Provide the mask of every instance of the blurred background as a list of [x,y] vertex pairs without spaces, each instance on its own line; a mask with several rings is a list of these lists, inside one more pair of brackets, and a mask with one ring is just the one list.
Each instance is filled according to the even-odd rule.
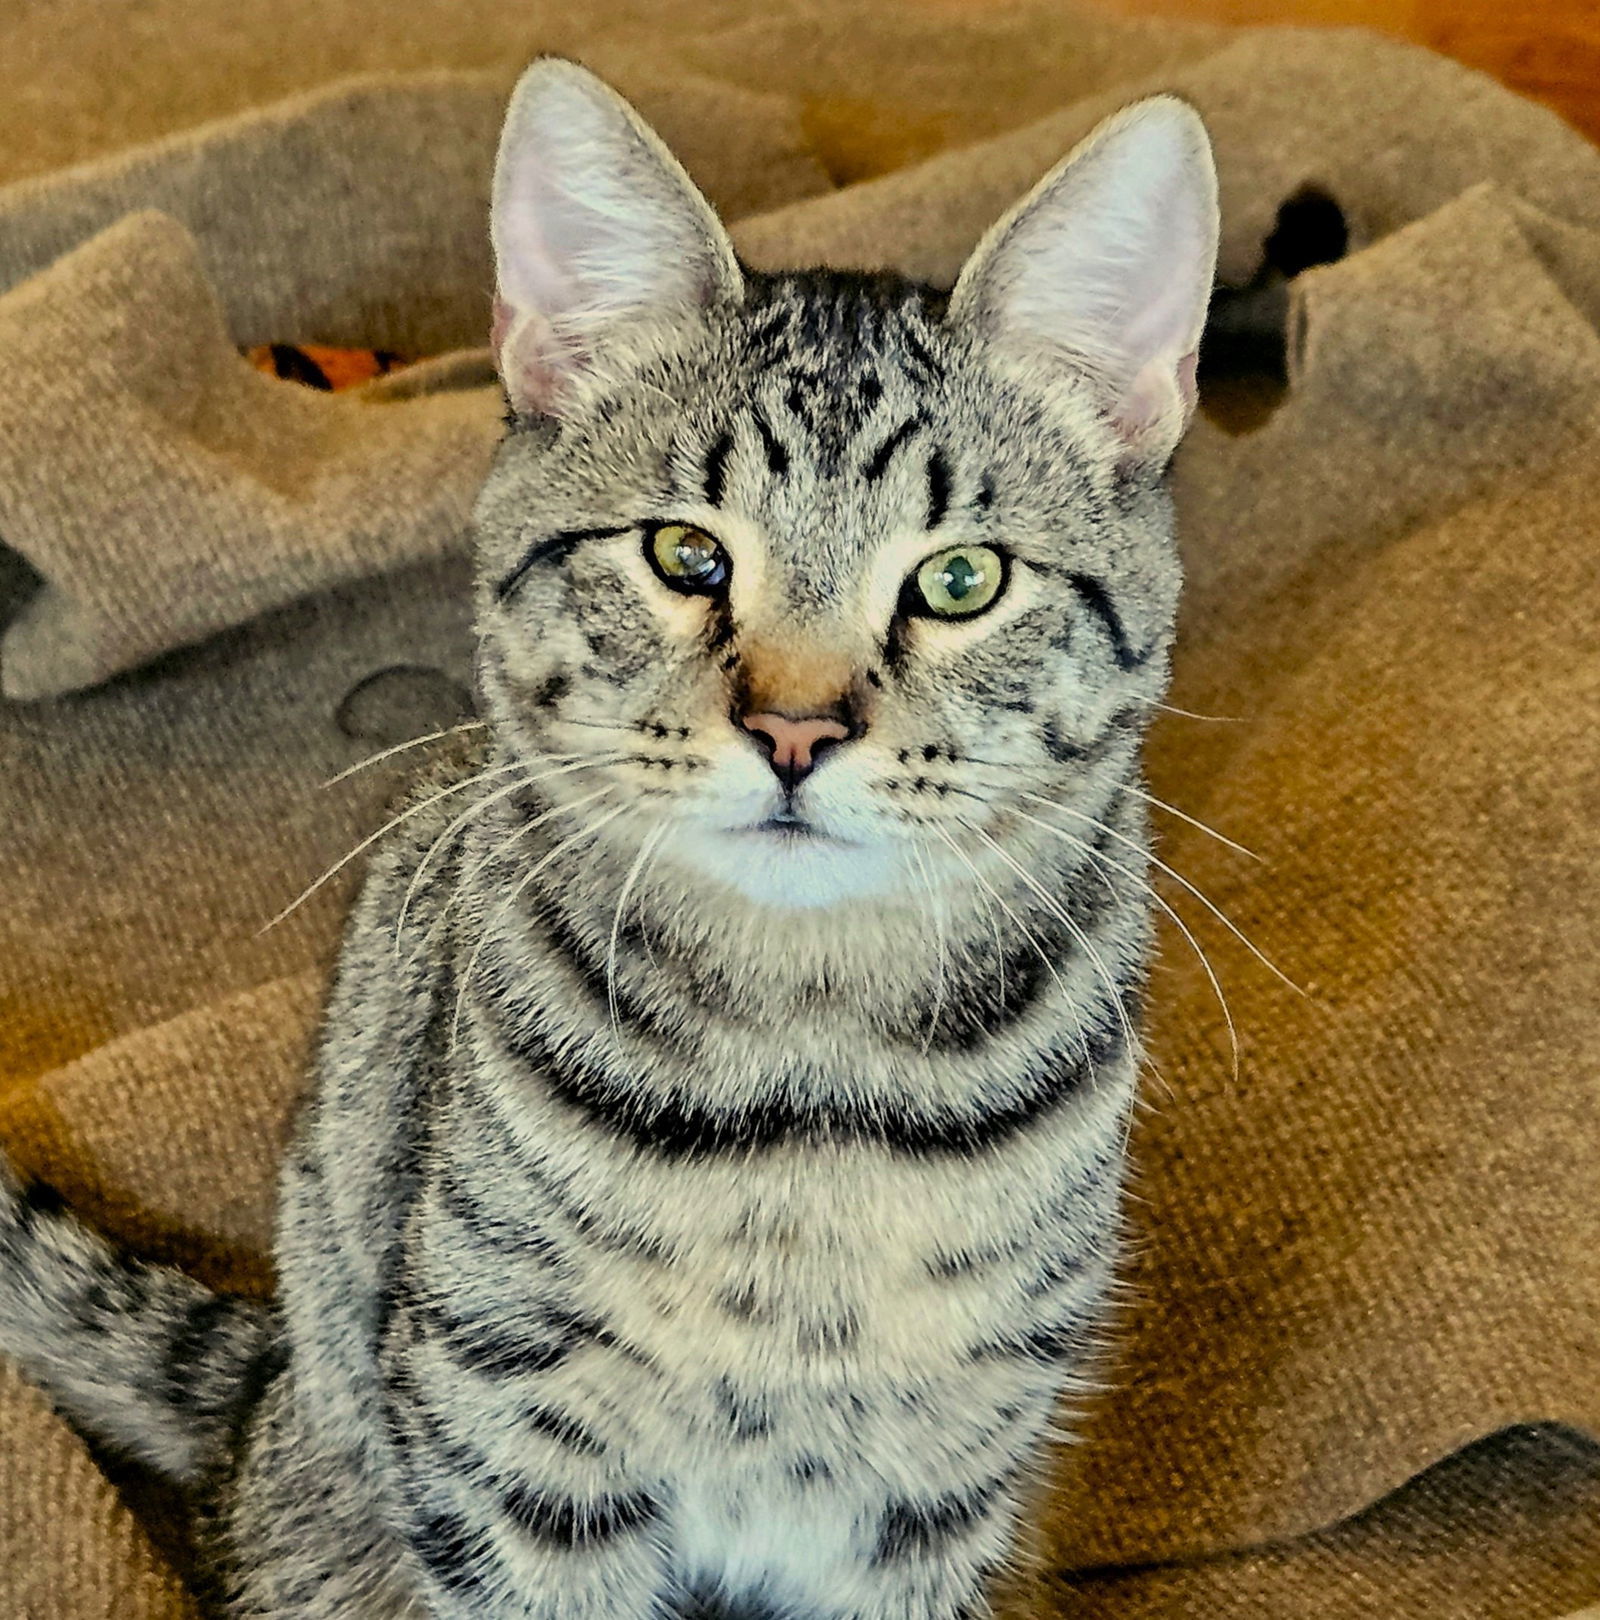
[[[655,0],[413,0],[407,7],[386,7],[369,0],[0,0],[0,183],[43,172],[355,72],[501,65],[507,36],[526,30],[549,49],[589,35],[599,19],[649,25]],[[1592,139],[1600,140],[1600,0],[1077,0],[1120,18],[1173,18],[1208,24],[1361,25],[1441,51],[1554,108]],[[1006,11],[1010,0],[906,0],[938,17]],[[760,0],[703,0],[696,8],[709,25],[734,15],[761,17]],[[861,0],[858,14],[868,26],[879,0]]]
[[1552,106],[1593,139],[1600,140],[1600,5],[1593,0],[1095,0],[1100,9],[1119,16],[1172,17],[1232,24],[1362,25],[1430,47],[1496,77],[1525,94]]

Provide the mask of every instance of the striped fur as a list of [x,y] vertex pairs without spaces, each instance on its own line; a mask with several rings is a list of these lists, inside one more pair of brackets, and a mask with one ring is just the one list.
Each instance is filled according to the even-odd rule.
[[[740,273],[738,293],[629,312],[610,345],[585,326],[582,364],[517,307],[500,319],[511,427],[479,509],[482,748],[430,776],[372,870],[349,928],[322,1042],[317,1089],[284,1172],[277,1308],[263,1313],[118,1259],[42,1194],[7,1185],[0,1208],[0,1339],[84,1429],[193,1488],[213,1604],[233,1617],[538,1616],[566,1620],[705,1614],[916,1620],[969,1614],[1006,1558],[1049,1425],[1090,1379],[1113,1264],[1149,922],[1138,742],[1165,682],[1179,584],[1159,453],[1125,426],[1091,374],[1006,353],[981,275],[946,297],[893,276]],[[1003,550],[1007,587],[993,608],[965,622],[907,615],[905,583],[923,557],[952,544]],[[753,709],[848,716],[849,734],[788,794],[738,721]],[[732,559],[732,587],[715,600],[665,590],[643,556],[654,526],[670,520],[714,535]],[[579,87],[630,141],[648,136],[600,91]],[[976,261],[1015,279],[1005,232]]]

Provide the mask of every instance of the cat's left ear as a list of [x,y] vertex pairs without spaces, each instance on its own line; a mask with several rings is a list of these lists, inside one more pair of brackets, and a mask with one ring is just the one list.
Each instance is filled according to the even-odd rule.
[[1136,104],[1099,126],[987,234],[964,267],[950,298],[950,319],[976,328],[981,338],[1029,365],[1055,366],[1088,382],[1122,442],[1125,462],[1163,465],[1182,436],[1196,401],[1195,365],[1213,280],[1218,236],[1217,185],[1208,136],[1196,111],[1174,96],[1158,96]]
[[493,340],[501,376],[515,410],[557,416],[586,367],[605,361],[608,349],[640,315],[692,318],[711,304],[740,297],[743,280],[728,236],[708,203],[664,145],[627,103],[586,70],[562,59],[541,59],[526,71],[512,95],[494,173],[491,227],[497,282]]

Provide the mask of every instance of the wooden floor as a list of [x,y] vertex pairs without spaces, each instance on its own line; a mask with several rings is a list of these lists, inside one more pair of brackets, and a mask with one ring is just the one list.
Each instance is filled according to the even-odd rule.
[[1360,24],[1411,39],[1485,71],[1523,93],[1551,105],[1592,138],[1600,142],[1600,0],[1099,0],[1106,10],[1126,15],[1164,15],[1234,23]]

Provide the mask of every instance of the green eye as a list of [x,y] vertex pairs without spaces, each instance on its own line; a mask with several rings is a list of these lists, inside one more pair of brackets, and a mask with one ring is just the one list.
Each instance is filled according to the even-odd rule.
[[671,588],[684,594],[709,594],[721,590],[727,583],[731,568],[730,560],[719,542],[699,529],[686,525],[669,523],[660,525],[647,533],[645,539],[646,556],[657,575]]
[[902,611],[949,618],[971,616],[990,606],[1001,592],[1007,576],[1003,556],[987,546],[953,547],[930,556],[908,581],[902,597]]

